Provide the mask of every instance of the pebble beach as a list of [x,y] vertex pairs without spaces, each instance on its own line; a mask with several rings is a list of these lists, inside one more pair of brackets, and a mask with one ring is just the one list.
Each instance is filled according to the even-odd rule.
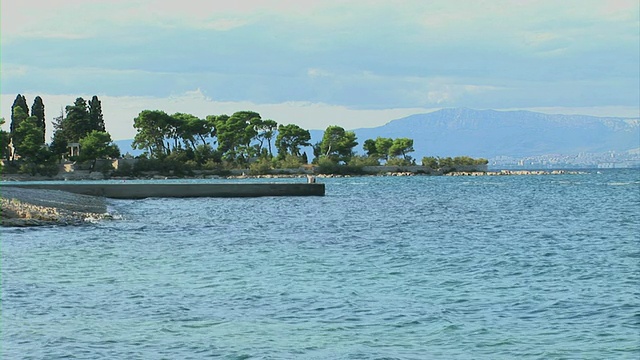
[[108,217],[105,198],[75,194],[57,190],[23,189],[3,185],[0,189],[0,225],[5,226],[29,226],[52,225],[78,225],[92,219],[99,219]]

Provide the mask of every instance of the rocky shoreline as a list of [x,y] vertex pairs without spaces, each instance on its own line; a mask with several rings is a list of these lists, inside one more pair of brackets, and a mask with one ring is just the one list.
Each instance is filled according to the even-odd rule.
[[79,225],[91,220],[110,218],[107,213],[106,202],[104,198],[70,193],[56,190],[23,189],[2,185],[0,189],[0,225],[4,227],[18,227],[52,225]]

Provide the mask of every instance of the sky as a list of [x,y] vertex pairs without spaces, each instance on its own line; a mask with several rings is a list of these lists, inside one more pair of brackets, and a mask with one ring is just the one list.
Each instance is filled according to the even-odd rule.
[[400,117],[452,107],[487,109],[523,109],[553,113],[640,117],[640,0],[348,0],[211,0],[34,0],[30,1],[4,0],[0,1],[0,115],[9,122],[11,105],[18,93],[25,95],[30,106],[37,95],[43,98],[48,123],[79,96],[89,99],[96,94],[101,100],[107,129],[115,140],[134,138],[133,119],[144,109],[189,113],[202,117],[250,109],[283,124],[294,123],[308,129],[323,129],[332,124],[349,129],[379,126]]

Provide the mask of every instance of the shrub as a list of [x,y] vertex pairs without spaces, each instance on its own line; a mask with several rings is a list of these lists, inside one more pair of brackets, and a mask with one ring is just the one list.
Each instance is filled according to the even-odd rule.
[[439,163],[437,158],[433,157],[423,157],[422,160],[422,166],[427,167],[434,170],[439,168]]
[[276,167],[280,169],[293,169],[301,167],[304,164],[302,158],[294,155],[288,154],[282,159],[277,161]]
[[349,166],[357,167],[372,166],[379,166],[380,164],[377,158],[369,156],[360,156],[356,155],[351,158],[348,163]]
[[17,163],[8,162],[3,166],[2,167],[2,173],[5,174],[17,174],[19,171],[19,167],[15,164]]
[[117,169],[112,172],[112,176],[133,176],[134,174],[134,166],[127,162],[122,162],[124,163],[119,164],[118,169]]
[[413,162],[407,159],[398,157],[393,157],[395,158],[390,158],[386,163],[387,166],[411,166]]
[[106,175],[113,172],[114,170],[113,166],[111,162],[100,162],[98,166],[94,170],[100,172],[104,175]]
[[45,176],[56,176],[60,170],[60,168],[57,161],[53,160],[54,161],[48,161],[42,164],[38,165],[38,174]]
[[318,172],[322,174],[350,175],[359,175],[364,174],[363,166],[357,165],[343,164],[339,164],[330,158],[322,156],[318,161]]
[[339,167],[337,163],[331,159],[325,156],[321,156],[318,160],[318,172],[322,174],[336,174],[338,171],[338,167]]
[[18,173],[20,174],[24,174],[31,175],[33,176],[37,174],[37,166],[35,163],[29,162],[24,162],[19,165],[18,169]]
[[223,165],[221,162],[217,161],[214,159],[208,159],[201,165],[201,169],[206,170],[215,170],[220,171],[223,169]]
[[265,158],[262,158],[257,161],[251,164],[250,165],[250,174],[253,175],[263,175],[269,173],[272,168],[272,163],[269,159]]

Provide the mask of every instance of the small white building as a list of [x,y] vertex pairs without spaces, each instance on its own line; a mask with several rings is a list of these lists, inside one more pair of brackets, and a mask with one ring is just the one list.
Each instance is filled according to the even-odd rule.
[[70,157],[79,156],[80,152],[80,144],[78,143],[68,143],[69,154],[68,154]]

